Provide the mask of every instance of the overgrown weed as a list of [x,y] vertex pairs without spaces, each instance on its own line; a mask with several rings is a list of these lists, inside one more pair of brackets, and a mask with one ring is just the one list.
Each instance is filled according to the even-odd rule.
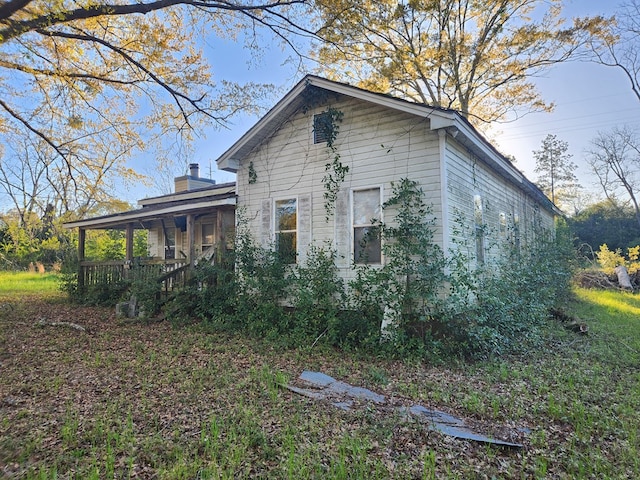
[[[571,311],[589,323],[589,336],[579,336],[555,324],[547,327],[545,340],[550,347],[529,352],[526,356],[506,356],[485,362],[432,365],[415,361],[401,362],[326,349],[278,350],[264,341],[233,333],[207,332],[199,325],[174,328],[166,324],[119,324],[113,320],[105,323],[103,310],[31,302],[16,309],[0,323],[3,374],[0,383],[0,463],[6,478],[100,478],[109,477],[216,478],[476,478],[480,475],[498,478],[640,478],[640,400],[635,346],[640,338],[640,323],[624,304],[634,299],[620,294],[620,308],[615,308],[615,294],[578,290]],[[525,443],[525,448],[514,453],[448,437],[367,406],[350,412],[291,393],[280,385],[293,382],[305,368],[323,371],[351,384],[365,386],[398,401],[412,402],[454,413],[482,431],[504,436],[510,431]],[[91,335],[53,328],[33,328],[34,312],[78,321],[92,330]],[[604,307],[598,300],[610,298]]]

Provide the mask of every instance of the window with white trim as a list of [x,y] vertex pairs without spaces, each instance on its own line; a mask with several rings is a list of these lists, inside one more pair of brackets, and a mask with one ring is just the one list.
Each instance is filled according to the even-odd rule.
[[505,212],[500,212],[499,215],[499,233],[501,238],[505,238],[507,234],[507,216]]
[[281,260],[286,263],[291,264],[296,263],[297,251],[297,201],[295,198],[275,201],[275,240],[276,250]]
[[381,188],[374,188],[352,191],[352,207],[353,249],[353,256],[355,264],[380,264],[382,255],[381,246],[380,229],[376,223],[380,220],[381,212]]
[[517,252],[521,251],[520,250],[520,245],[521,241],[520,236],[520,220],[519,215],[518,213],[514,213],[513,218],[514,223],[513,228],[514,246]]

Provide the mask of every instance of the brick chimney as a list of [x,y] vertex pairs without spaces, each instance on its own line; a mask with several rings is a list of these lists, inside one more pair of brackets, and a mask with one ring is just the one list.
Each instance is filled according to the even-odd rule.
[[189,173],[190,174],[175,178],[175,191],[176,193],[211,187],[216,184],[215,180],[204,178],[200,178],[199,173],[199,163],[191,163],[189,166]]

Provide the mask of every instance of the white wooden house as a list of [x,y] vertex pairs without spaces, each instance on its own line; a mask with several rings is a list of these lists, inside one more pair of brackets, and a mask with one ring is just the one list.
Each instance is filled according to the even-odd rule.
[[[219,168],[237,173],[237,207],[243,208],[251,231],[263,246],[282,250],[295,249],[290,261],[304,262],[311,245],[331,244],[338,254],[338,266],[343,277],[349,278],[354,262],[382,263],[384,258],[379,244],[369,245],[366,257],[360,250],[360,240],[373,218],[386,221],[381,206],[390,196],[392,183],[404,178],[419,182],[437,220],[435,240],[446,252],[466,242],[478,262],[490,260],[493,244],[508,240],[524,245],[540,229],[553,230],[554,216],[562,213],[506,158],[501,154],[458,112],[406,101],[313,76],[306,76],[243,136],[217,160]],[[339,186],[333,212],[326,220],[324,179],[327,166],[337,156],[348,171]],[[339,112],[340,120],[334,122],[338,130],[331,149],[319,126],[329,112]]]
[[[290,257],[291,262],[304,263],[311,246],[330,244],[338,253],[338,268],[344,279],[353,275],[353,265],[362,262],[381,263],[385,261],[380,244],[372,241],[363,253],[360,246],[373,218],[387,222],[381,207],[392,193],[392,183],[407,178],[420,183],[437,221],[435,240],[446,252],[465,243],[477,261],[490,261],[496,245],[508,241],[524,245],[538,232],[553,229],[555,216],[562,213],[506,158],[501,154],[458,112],[406,101],[314,76],[306,76],[216,161],[220,169],[237,173],[237,184],[216,185],[198,176],[197,170],[176,179],[176,193],[140,200],[141,208],[130,212],[67,223],[68,228],[80,228],[79,259],[84,260],[84,232],[89,229],[121,228],[127,231],[127,253],[124,265],[131,262],[133,230],[141,227],[149,231],[149,254],[156,261],[186,266],[209,248],[231,248],[235,208],[241,208],[254,238],[266,248],[278,248]],[[329,216],[325,204],[327,164],[337,157],[348,170],[338,189]],[[331,112],[339,114],[341,120],[333,122],[338,128],[332,147],[328,146],[325,129],[319,127]],[[82,262],[87,268],[80,275],[89,275],[92,262]]]

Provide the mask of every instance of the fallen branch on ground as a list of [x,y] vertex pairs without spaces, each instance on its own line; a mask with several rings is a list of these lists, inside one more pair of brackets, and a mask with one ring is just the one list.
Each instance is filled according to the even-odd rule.
[[68,322],[49,322],[44,319],[40,319],[35,325],[42,327],[46,326],[61,327],[66,327],[71,328],[78,331],[86,332],[86,329],[80,325],[74,323]]
[[559,309],[552,309],[550,313],[551,313],[554,318],[564,324],[565,328],[580,334],[585,335],[588,333],[588,328],[587,324],[582,321],[578,318],[568,314],[563,311]]

